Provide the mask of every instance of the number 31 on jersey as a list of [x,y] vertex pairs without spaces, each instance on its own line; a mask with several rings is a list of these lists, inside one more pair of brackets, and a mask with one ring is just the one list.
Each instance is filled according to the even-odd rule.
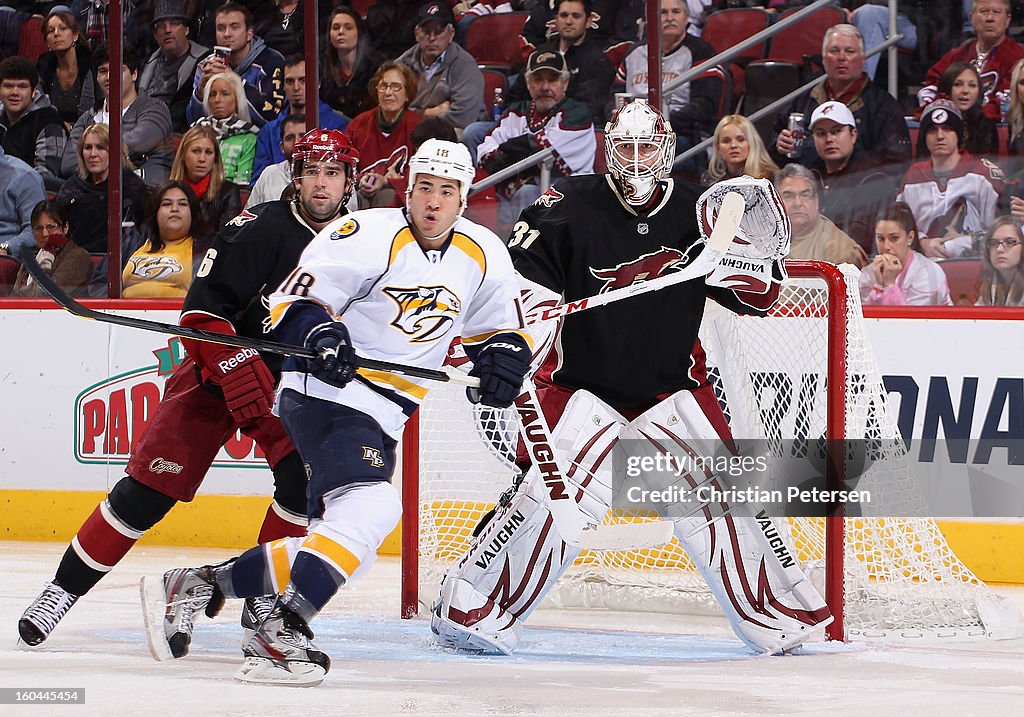
[[540,232],[535,229],[531,229],[529,225],[526,221],[518,221],[513,227],[508,243],[509,248],[520,246],[526,251],[539,236]]

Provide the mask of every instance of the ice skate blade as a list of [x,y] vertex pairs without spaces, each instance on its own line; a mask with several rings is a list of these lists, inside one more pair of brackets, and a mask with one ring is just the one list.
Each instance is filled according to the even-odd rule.
[[165,592],[162,577],[144,576],[140,582],[140,593],[148,648],[153,658],[159,662],[173,659],[163,626],[166,612]]
[[266,658],[248,656],[241,669],[235,674],[235,679],[242,682],[257,684],[269,684],[300,687],[310,687],[318,685],[325,679],[326,671],[320,666],[309,662],[293,661],[286,664],[278,663]]

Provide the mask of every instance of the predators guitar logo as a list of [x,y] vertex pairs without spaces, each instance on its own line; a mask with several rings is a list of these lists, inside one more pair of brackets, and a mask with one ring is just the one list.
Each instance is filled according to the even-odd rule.
[[406,288],[394,287],[384,287],[383,292],[397,303],[398,314],[391,324],[409,336],[411,341],[415,343],[432,342],[446,335],[461,310],[461,301],[451,290],[443,286]]
[[681,269],[687,263],[685,254],[679,250],[663,247],[659,250],[607,269],[590,269],[593,276],[604,283],[598,293],[603,293],[619,288],[626,287],[638,282],[657,278],[667,273]]
[[549,187],[534,203],[548,208],[565,198],[563,194],[553,187]]
[[130,274],[142,280],[165,280],[174,275],[182,272],[182,265],[173,257],[168,256],[162,257],[149,257],[143,256],[129,261]]

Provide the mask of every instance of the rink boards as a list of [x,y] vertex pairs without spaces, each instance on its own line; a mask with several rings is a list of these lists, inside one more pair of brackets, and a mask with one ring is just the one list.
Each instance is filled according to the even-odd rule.
[[[0,391],[4,440],[0,449],[0,538],[15,540],[67,540],[108,489],[123,475],[123,468],[161,394],[165,378],[183,358],[180,342],[174,337],[83,320],[51,308],[48,301],[0,301],[0,341],[6,349]],[[955,312],[945,309],[869,309],[868,331],[904,435],[909,432],[915,439],[982,438],[1024,443],[1024,333],[1018,329],[1024,310]],[[272,491],[271,474],[254,444],[240,433],[221,451],[194,504],[181,504],[143,540],[156,544],[244,547],[252,543]],[[1010,518],[942,523],[955,550],[983,579],[1024,583],[1024,520]],[[147,310],[138,310],[139,302],[96,302],[94,308],[112,307],[130,314],[164,322],[175,322],[178,315],[171,302],[153,302]],[[996,448],[986,464],[1024,461],[1018,451]],[[397,533],[386,542],[381,552],[398,552]],[[982,472],[987,465],[971,465]]]

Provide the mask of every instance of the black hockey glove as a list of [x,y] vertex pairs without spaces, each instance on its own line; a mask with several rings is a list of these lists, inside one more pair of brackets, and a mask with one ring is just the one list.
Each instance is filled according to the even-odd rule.
[[307,372],[325,383],[341,388],[352,380],[356,371],[356,355],[347,329],[342,322],[331,322],[315,326],[306,336],[304,343],[306,347],[312,349],[321,355],[317,358],[307,359]]
[[527,343],[522,337],[514,334],[500,334],[492,338],[480,348],[475,357],[473,367],[468,375],[480,378],[480,385],[478,389],[469,389],[467,393],[471,401],[478,402],[491,407],[504,408],[511,406],[520,393],[524,377],[529,369],[531,360],[531,352]]

